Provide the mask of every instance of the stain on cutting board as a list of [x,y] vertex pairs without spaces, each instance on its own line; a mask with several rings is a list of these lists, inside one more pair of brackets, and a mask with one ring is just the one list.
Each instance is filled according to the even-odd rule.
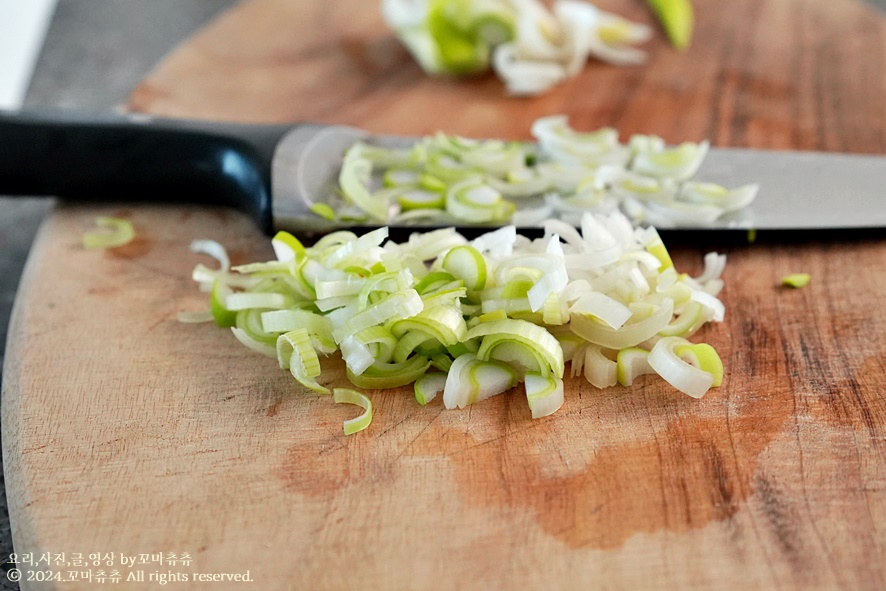
[[[632,535],[667,530],[679,533],[732,517],[755,491],[754,477],[759,456],[782,431],[792,409],[792,398],[784,392],[731,394],[727,385],[709,393],[702,401],[691,400],[650,377],[631,388],[616,387],[603,392],[575,379],[569,380],[566,404],[556,415],[532,421],[519,388],[461,411],[446,411],[438,399],[421,408],[404,392],[374,393],[375,405],[388,405],[384,397],[401,399],[380,413],[365,437],[343,438],[331,430],[292,446],[278,473],[291,491],[318,499],[331,498],[340,490],[398,477],[402,459],[429,461],[442,474],[453,472],[454,482],[441,482],[444,491],[426,491],[429,496],[445,495],[445,488],[457,491],[458,503],[492,510],[507,508],[532,514],[540,529],[571,547],[609,549],[622,546]],[[620,417],[616,422],[604,423],[599,417]]]

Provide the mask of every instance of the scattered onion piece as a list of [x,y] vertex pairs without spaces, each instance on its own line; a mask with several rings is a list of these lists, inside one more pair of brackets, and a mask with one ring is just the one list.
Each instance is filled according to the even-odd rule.
[[807,273],[794,273],[782,277],[781,281],[783,285],[793,288],[802,288],[809,284],[811,280],[811,275]]
[[135,231],[132,222],[128,220],[116,217],[106,216],[98,216],[95,221],[97,225],[110,231],[98,231],[88,232],[83,235],[83,246],[87,249],[109,249],[119,247],[129,243],[135,238]]
[[657,17],[669,40],[677,49],[684,49],[690,44],[694,25],[694,10],[691,0],[647,0],[648,4]]
[[371,400],[364,394],[354,390],[345,388],[335,388],[333,391],[333,399],[335,403],[345,403],[359,406],[365,410],[357,417],[343,421],[343,429],[345,435],[350,435],[363,430],[370,425],[373,416]]

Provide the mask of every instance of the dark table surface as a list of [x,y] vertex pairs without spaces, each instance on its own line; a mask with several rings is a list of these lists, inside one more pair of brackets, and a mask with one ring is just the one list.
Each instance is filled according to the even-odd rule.
[[[236,3],[234,0],[59,0],[25,103],[25,108],[66,108],[91,111],[109,111],[122,103],[134,87],[165,54],[214,17]],[[0,363],[4,356],[5,347],[13,348],[16,343],[6,343],[8,323],[18,283],[35,233],[52,206],[52,200],[20,197],[0,197]],[[4,563],[13,550],[5,496],[5,486],[0,486],[0,556]],[[0,589],[18,589],[17,585],[0,574]],[[886,0],[868,0],[874,5],[886,11]]]

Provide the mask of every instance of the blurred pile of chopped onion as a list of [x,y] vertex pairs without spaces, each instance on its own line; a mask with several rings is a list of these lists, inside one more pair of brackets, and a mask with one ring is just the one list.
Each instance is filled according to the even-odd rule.
[[[550,8],[539,0],[382,0],[382,16],[426,73],[433,75],[475,75],[492,69],[504,82],[509,93],[516,95],[537,95],[578,74],[590,57],[618,65],[638,64],[645,60],[646,54],[636,46],[651,38],[652,30],[647,26],[604,11],[583,0],[556,0]],[[682,48],[688,44],[692,26],[692,8],[689,0],[647,0],[674,45]]]

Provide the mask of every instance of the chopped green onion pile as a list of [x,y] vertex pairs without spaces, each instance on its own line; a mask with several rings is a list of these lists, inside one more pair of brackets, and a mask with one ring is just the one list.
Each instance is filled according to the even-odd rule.
[[585,133],[572,129],[566,116],[556,115],[535,120],[530,131],[537,141],[532,143],[472,139],[440,133],[422,139],[409,148],[387,149],[359,141],[347,150],[339,177],[340,195],[329,197],[334,207],[315,212],[326,220],[406,225],[419,221],[441,226],[475,224],[539,226],[552,217],[578,225],[585,212],[608,214],[619,209],[636,223],[664,228],[676,225],[704,227],[751,204],[759,190],[755,183],[731,189],[694,178],[708,150],[708,142],[685,142],[672,147],[658,136],[634,135],[621,144],[617,130],[608,127]]
[[[382,13],[385,21],[423,69],[431,75],[473,75],[492,69],[505,83],[509,92],[515,95],[537,95],[578,74],[590,56],[617,65],[636,64],[645,61],[645,53],[634,46],[649,39],[652,33],[649,27],[601,10],[589,3],[578,0],[556,0],[551,8],[539,0],[382,0]],[[675,13],[663,2],[664,7],[652,5],[662,21],[675,44],[688,42],[687,24],[691,30],[691,11]]]
[[445,408],[462,408],[522,385],[533,419],[553,414],[564,403],[564,377],[581,375],[596,388],[631,384],[639,375],[655,373],[689,396],[698,397],[721,382],[724,368],[715,350],[707,344],[693,344],[687,339],[708,322],[722,320],[725,310],[718,296],[726,257],[712,252],[705,257],[705,271],[695,279],[677,271],[655,228],[637,228],[618,210],[607,214],[584,214],[578,228],[556,219],[544,222],[544,235],[533,240],[518,234],[514,225],[504,226],[469,240],[453,228],[414,233],[403,243],[392,242],[385,226],[360,236],[348,231],[332,232],[308,248],[284,231],[272,239],[276,260],[231,267],[223,247],[212,241],[196,241],[191,249],[218,259],[218,269],[197,264],[192,276],[210,298],[208,318],[231,330],[237,339],[254,351],[274,358],[305,387],[363,407],[366,413],[345,423],[346,434],[365,428],[371,419],[370,399],[352,390],[330,389],[321,376],[320,357],[340,353],[352,386],[370,391],[412,385],[418,404],[432,404],[439,396]]

